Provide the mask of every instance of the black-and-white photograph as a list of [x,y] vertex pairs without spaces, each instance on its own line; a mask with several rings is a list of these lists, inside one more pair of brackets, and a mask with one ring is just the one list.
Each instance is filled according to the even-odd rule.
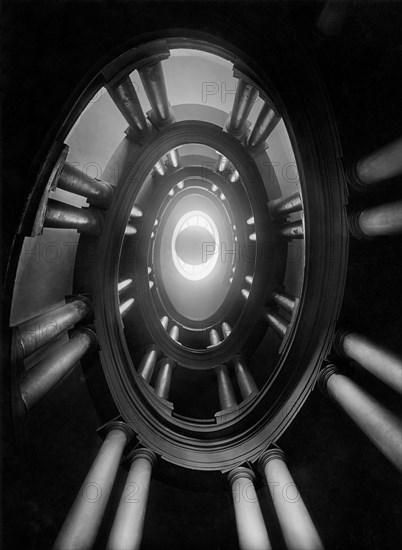
[[402,546],[402,4],[399,0],[7,0],[1,5],[2,40],[1,195],[2,213],[2,541],[4,550],[397,550]]

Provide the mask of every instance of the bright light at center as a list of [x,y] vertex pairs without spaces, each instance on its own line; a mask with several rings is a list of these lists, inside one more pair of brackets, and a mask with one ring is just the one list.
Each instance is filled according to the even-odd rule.
[[[219,236],[217,228],[211,217],[204,212],[200,211],[190,211],[181,217],[177,223],[173,233],[171,250],[173,259],[175,266],[181,275],[189,280],[195,281],[200,280],[206,277],[213,271],[218,259],[218,250]],[[176,247],[176,242],[179,234],[191,227],[198,227],[204,229],[209,235],[208,242],[203,243],[202,258],[202,263],[194,264],[187,263],[177,254]]]

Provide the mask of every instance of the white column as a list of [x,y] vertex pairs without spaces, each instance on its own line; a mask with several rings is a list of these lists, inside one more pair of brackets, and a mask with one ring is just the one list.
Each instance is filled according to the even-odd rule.
[[335,346],[336,351],[346,357],[355,361],[375,376],[397,392],[402,394],[402,358],[388,350],[372,342],[363,335],[353,332],[346,332],[342,331],[338,333]]
[[257,496],[254,485],[255,474],[249,468],[243,467],[238,467],[231,471],[228,477],[232,492],[240,550],[270,550],[271,546],[269,538]]
[[88,550],[93,547],[110,496],[124,448],[132,434],[131,428],[123,422],[113,422],[108,428],[108,432],[100,450],[76,498],[53,546],[53,550]]
[[259,460],[259,466],[261,471],[265,476],[271,495],[274,506],[288,550],[319,550],[323,549],[323,545],[312,521],[308,511],[299,493],[292,477],[285,463],[285,457],[283,452],[279,449],[271,449],[263,453]]
[[361,429],[384,455],[402,472],[402,425],[400,420],[360,387],[353,381],[339,372],[337,368],[331,364],[324,368],[320,374],[319,383],[323,391],[329,394]]
[[156,464],[156,456],[150,449],[140,449],[134,451],[129,458],[131,461],[130,469],[110,534],[108,542],[106,546],[107,550],[136,550],[140,548],[141,544],[145,519],[150,484],[153,466]]

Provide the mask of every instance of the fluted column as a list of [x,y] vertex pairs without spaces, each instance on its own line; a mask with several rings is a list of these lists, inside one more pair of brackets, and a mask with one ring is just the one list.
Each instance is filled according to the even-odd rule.
[[355,361],[376,377],[398,392],[402,394],[402,358],[388,350],[372,342],[364,336],[355,332],[339,331],[336,336],[335,343],[335,348],[337,352],[346,357]]
[[251,373],[250,372],[247,366],[245,359],[239,356],[236,356],[233,361],[234,369],[238,385],[243,399],[245,399],[250,395],[254,393],[258,393],[258,388]]
[[148,349],[143,358],[138,369],[138,373],[145,381],[149,383],[152,377],[157,360],[160,354],[160,350],[154,345]]
[[374,185],[383,181],[402,174],[402,136],[396,140],[377,150],[366,157],[361,159],[347,171],[348,181],[350,185],[358,190],[369,190]]
[[135,550],[140,549],[147,506],[152,470],[156,462],[156,455],[150,449],[142,449],[136,450],[127,458],[131,463],[130,469],[115,517],[106,548],[109,550]]
[[399,201],[382,205],[351,213],[349,217],[349,227],[352,234],[357,238],[368,238],[393,235],[402,233],[402,201]]
[[231,488],[234,506],[237,530],[240,550],[267,550],[271,549],[271,545],[254,486],[255,475],[249,468],[243,467],[237,467],[229,473],[228,478]]
[[228,370],[226,365],[222,365],[215,367],[215,373],[217,378],[218,390],[220,405],[222,410],[230,408],[237,404],[235,394],[231,380],[229,375]]
[[21,351],[23,358],[28,356],[54,339],[63,332],[72,327],[74,324],[83,319],[91,312],[91,306],[89,300],[81,296],[76,296],[63,305],[42,314],[36,316],[18,325],[14,330],[16,339],[21,347]]
[[323,549],[323,545],[312,521],[308,511],[299,493],[292,477],[286,465],[284,453],[279,449],[272,449],[264,452],[259,459],[259,465],[261,472],[265,476],[280,525],[288,550],[319,550]]
[[258,92],[256,88],[243,80],[239,79],[236,90],[232,111],[226,125],[226,129],[229,133],[239,137],[243,135],[246,130],[248,117],[254,103],[258,96]]
[[172,376],[175,363],[172,359],[164,358],[159,361],[157,376],[154,389],[156,394],[160,397],[167,400],[169,396]]
[[402,472],[402,426],[400,420],[392,413],[386,409],[376,400],[349,378],[340,373],[336,367],[331,364],[324,368],[320,373],[319,382],[322,391],[327,392],[362,430],[376,446],[398,469]]
[[20,384],[21,396],[28,410],[33,408],[37,404],[63,379],[71,372],[77,363],[85,354],[88,350],[96,345],[97,341],[96,335],[88,327],[75,331],[68,342],[61,346],[36,365],[30,368],[25,374]]
[[75,500],[54,544],[53,550],[88,550],[93,547],[112,489],[125,445],[133,435],[131,430],[124,422],[114,422],[108,428],[108,432],[100,450]]

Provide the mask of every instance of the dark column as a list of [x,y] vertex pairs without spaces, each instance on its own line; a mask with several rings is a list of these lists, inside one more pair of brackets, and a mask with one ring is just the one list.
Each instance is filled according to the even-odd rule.
[[325,5],[321,13],[317,22],[317,29],[320,36],[327,38],[333,38],[340,35],[347,19],[350,7],[349,2],[336,0],[338,1],[328,1]]
[[273,310],[269,309],[265,311],[264,316],[269,324],[279,336],[284,337],[288,328],[288,323],[280,314]]
[[153,344],[147,351],[143,358],[137,371],[139,375],[143,377],[145,381],[149,383],[152,377],[153,372],[158,358],[160,354],[160,350]]
[[234,369],[236,376],[238,385],[240,389],[243,399],[246,399],[250,395],[254,393],[258,393],[258,388],[247,366],[245,359],[237,355],[233,361]]
[[89,300],[84,297],[78,296],[71,299],[65,304],[50,311],[34,317],[18,325],[14,330],[15,338],[20,345],[22,350],[22,356],[27,357],[35,351],[51,341],[63,332],[72,327],[74,324],[83,319],[91,312],[91,306]]
[[175,363],[172,359],[164,358],[159,361],[158,367],[158,371],[154,389],[156,394],[157,395],[162,398],[168,400],[169,396],[172,376]]
[[237,404],[235,394],[231,380],[229,375],[228,370],[226,365],[221,365],[214,368],[217,379],[219,398],[221,410],[224,410],[232,407]]
[[109,183],[93,178],[76,167],[72,164],[65,163],[64,167],[57,182],[57,187],[87,198],[92,205],[104,208],[108,207],[111,203],[113,198],[113,187]]
[[126,77],[128,78],[116,86],[109,86],[107,87],[109,94],[129,125],[134,136],[140,136],[146,134],[148,130],[147,122],[137,95],[130,77]]
[[47,206],[44,224],[45,227],[65,229],[75,229],[82,233],[94,236],[99,236],[102,230],[103,222],[103,217],[100,211],[93,209],[83,208],[79,208],[53,199],[49,199]]

